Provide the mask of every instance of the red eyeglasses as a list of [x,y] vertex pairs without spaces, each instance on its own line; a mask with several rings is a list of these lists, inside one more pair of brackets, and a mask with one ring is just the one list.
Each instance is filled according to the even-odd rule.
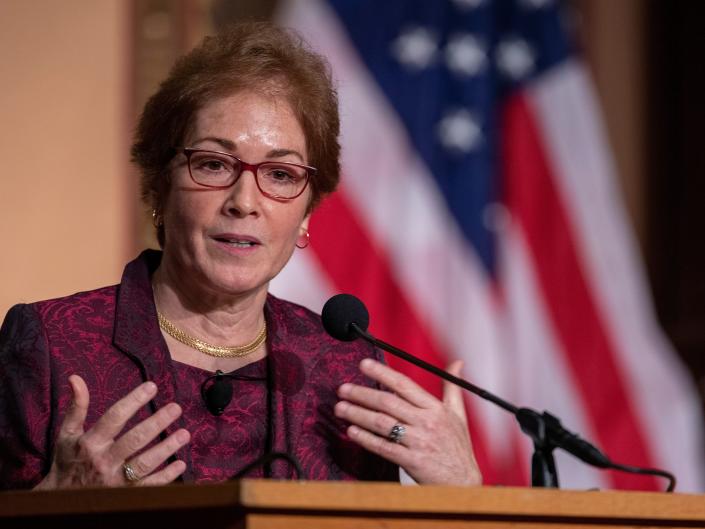
[[315,175],[317,171],[314,167],[284,162],[276,162],[268,161],[255,164],[250,164],[241,160],[232,154],[216,151],[187,148],[179,149],[186,156],[190,175],[193,181],[199,185],[216,189],[224,189],[233,185],[238,179],[244,170],[249,170],[254,174],[257,187],[262,194],[268,197],[279,200],[291,200],[301,195],[304,191],[311,175]]

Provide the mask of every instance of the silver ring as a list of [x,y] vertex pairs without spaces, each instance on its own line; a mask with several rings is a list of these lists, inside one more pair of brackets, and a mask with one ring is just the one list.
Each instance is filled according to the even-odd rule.
[[127,462],[125,462],[122,467],[124,476],[128,483],[134,483],[140,481],[140,478],[136,474],[134,470],[131,465]]
[[397,423],[391,429],[387,437],[389,441],[395,443],[400,444],[406,432],[406,428],[401,424]]

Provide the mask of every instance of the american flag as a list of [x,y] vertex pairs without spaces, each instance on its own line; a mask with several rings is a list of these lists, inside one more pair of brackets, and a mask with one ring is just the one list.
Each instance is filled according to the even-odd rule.
[[[668,469],[678,475],[680,490],[703,491],[702,435],[698,401],[685,370],[655,324],[636,245],[625,217],[590,80],[570,39],[561,3],[545,0],[291,0],[280,11],[279,22],[296,29],[331,62],[339,88],[342,121],[343,177],[339,191],[324,202],[311,219],[311,247],[297,253],[272,286],[273,293],[319,311],[327,297],[340,291],[355,294],[369,306],[373,334],[442,367],[455,357],[465,360],[464,377],[519,405],[553,412],[571,429],[597,444],[615,462]],[[516,485],[529,483],[531,445],[510,415],[475,397],[466,399],[474,446],[486,483]],[[595,470],[557,451],[557,463],[562,487],[658,490],[666,485],[654,478]],[[391,357],[390,363],[439,395],[439,381]]]

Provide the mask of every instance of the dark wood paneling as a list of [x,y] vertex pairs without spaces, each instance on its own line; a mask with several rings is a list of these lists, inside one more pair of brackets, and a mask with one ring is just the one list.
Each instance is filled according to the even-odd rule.
[[647,234],[647,262],[660,321],[699,382],[702,394],[705,383],[705,247],[702,233],[705,226],[705,126],[705,68],[703,60],[705,49],[705,31],[701,28],[705,16],[705,2],[663,1],[654,0],[648,3],[647,31],[648,69],[647,99],[648,147],[647,197],[648,201]]

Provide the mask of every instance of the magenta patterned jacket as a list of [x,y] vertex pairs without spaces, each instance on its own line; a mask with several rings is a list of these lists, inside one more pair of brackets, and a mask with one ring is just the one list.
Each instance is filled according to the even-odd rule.
[[[54,441],[72,396],[67,377],[78,373],[87,383],[91,398],[85,429],[90,428],[107,408],[143,381],[153,380],[160,389],[155,399],[129,422],[126,429],[146,418],[158,408],[176,399],[175,370],[158,325],[150,280],[162,255],[149,250],[127,265],[120,284],[53,300],[15,306],[8,312],[0,332],[0,489],[30,488],[37,484],[50,469]],[[381,357],[375,349],[363,343],[340,343],[327,336],[322,328],[319,317],[305,308],[270,296],[264,306],[268,332],[269,411],[268,442],[272,450],[289,454],[298,460],[303,470],[303,479],[324,480],[398,480],[398,468],[355,445],[345,435],[345,425],[333,416],[337,387],[345,381],[370,385],[356,368],[363,357]],[[177,454],[187,465],[183,481],[202,481],[203,472],[194,454],[208,451],[211,447],[194,445],[195,439]],[[272,465],[270,477],[288,479],[296,476],[289,465],[280,460]],[[191,423],[185,411],[183,416],[168,428],[167,434]],[[194,408],[205,414],[198,387],[192,387]],[[202,436],[201,443],[208,443],[208,436]]]

